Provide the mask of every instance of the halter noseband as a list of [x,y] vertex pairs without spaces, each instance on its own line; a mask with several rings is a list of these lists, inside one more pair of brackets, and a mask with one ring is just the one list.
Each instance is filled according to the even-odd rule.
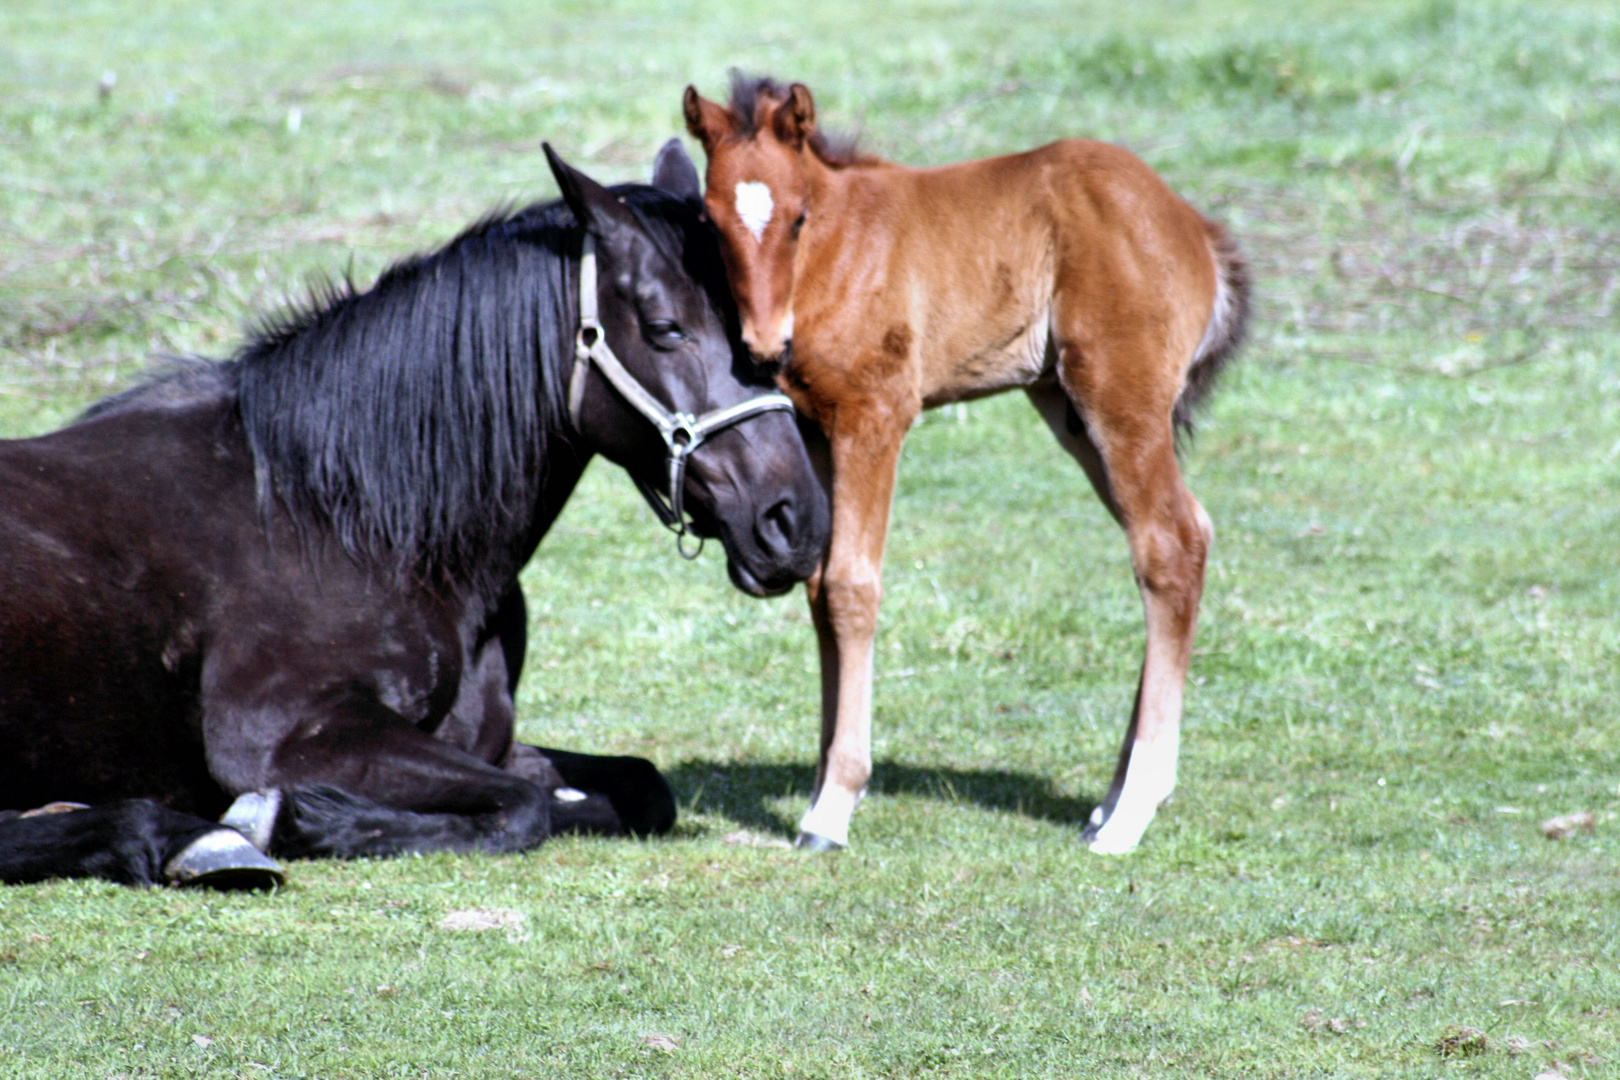
[[580,326],[576,336],[575,359],[569,386],[569,416],[576,431],[580,430],[580,415],[587,370],[593,362],[619,394],[658,429],[668,448],[667,471],[669,489],[667,495],[638,478],[632,477],[662,523],[676,533],[679,554],[693,560],[702,552],[703,538],[690,554],[683,545],[689,529],[683,506],[684,476],[688,457],[713,433],[768,411],[795,411],[792,401],[781,393],[767,393],[699,416],[666,410],[619,361],[607,343],[598,317],[596,260],[594,238],[586,232],[580,264]]

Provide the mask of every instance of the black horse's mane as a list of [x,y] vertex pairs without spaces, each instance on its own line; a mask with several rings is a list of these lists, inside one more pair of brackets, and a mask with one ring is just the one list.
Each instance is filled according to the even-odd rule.
[[[254,459],[262,505],[279,496],[298,521],[324,520],[343,547],[358,558],[393,559],[415,573],[461,579],[482,577],[487,559],[525,533],[544,481],[548,443],[566,434],[566,386],[573,353],[578,226],[566,205],[557,201],[491,213],[439,250],[406,258],[386,269],[371,287],[360,291],[347,279],[316,284],[306,301],[257,322],[243,346],[224,363],[187,365],[94,407],[89,416],[134,403],[154,405],[216,380],[232,391]],[[692,206],[656,188],[628,184],[612,190],[638,211],[656,242],[679,254]]]
[[375,557],[387,551],[424,570],[464,576],[525,521],[540,480],[548,441],[561,427],[562,367],[573,331],[565,255],[574,219],[556,203],[489,215],[441,249],[394,263],[364,292],[347,280],[318,282],[304,303],[262,319],[230,362],[237,381],[237,405],[259,474],[261,501],[278,494],[299,518],[324,518],[346,550]]

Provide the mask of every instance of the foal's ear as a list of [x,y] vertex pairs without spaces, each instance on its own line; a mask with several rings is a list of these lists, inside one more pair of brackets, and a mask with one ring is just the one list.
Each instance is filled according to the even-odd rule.
[[683,114],[688,132],[702,144],[706,152],[712,152],[714,145],[734,130],[733,118],[729,110],[714,102],[702,98],[694,86],[688,85],[683,94]]
[[624,244],[633,236],[640,235],[640,226],[633,211],[606,188],[585,174],[564,162],[548,143],[542,143],[548,162],[566,203],[581,226],[607,244]]
[[772,121],[777,138],[799,150],[816,131],[815,105],[810,90],[803,83],[795,83],[790,86],[786,100],[777,108]]
[[694,164],[678,138],[672,138],[665,143],[656,156],[651,181],[652,185],[684,199],[696,199],[702,196],[701,182]]

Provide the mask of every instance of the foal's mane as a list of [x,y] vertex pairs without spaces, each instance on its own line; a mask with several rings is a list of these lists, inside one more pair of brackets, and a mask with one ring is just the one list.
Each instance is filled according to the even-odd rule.
[[[785,85],[767,75],[751,75],[735,69],[731,72],[730,112],[737,118],[739,137],[750,138],[758,132],[758,107],[762,99],[779,104],[787,100],[791,83]],[[859,151],[859,133],[822,129],[819,123],[807,142],[811,149],[824,164],[835,167],[842,167],[872,163],[878,159]]]
[[[343,547],[356,557],[391,560],[420,575],[496,585],[484,577],[516,570],[489,564],[526,536],[545,478],[548,445],[567,434],[565,395],[578,305],[574,296],[579,229],[568,207],[559,201],[491,213],[437,251],[406,258],[385,270],[369,289],[358,290],[351,280],[318,283],[304,302],[260,321],[222,370],[235,383],[238,411],[254,457],[262,506],[279,496],[300,523],[323,519]],[[627,185],[612,189],[638,211],[656,241],[679,252],[692,207],[654,187]]]

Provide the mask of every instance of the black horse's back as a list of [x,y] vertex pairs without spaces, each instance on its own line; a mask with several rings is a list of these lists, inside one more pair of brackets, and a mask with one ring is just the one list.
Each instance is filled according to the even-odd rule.
[[216,380],[175,395],[172,383],[162,380],[106,404],[66,429],[34,439],[0,442],[0,489],[7,493],[0,523],[0,746],[0,806],[23,808],[56,799],[96,802],[142,795],[160,797],[173,807],[214,815],[230,798],[207,774],[197,691],[205,613],[193,601],[207,596],[209,580],[244,532],[242,513],[252,507],[251,469],[244,440]]

